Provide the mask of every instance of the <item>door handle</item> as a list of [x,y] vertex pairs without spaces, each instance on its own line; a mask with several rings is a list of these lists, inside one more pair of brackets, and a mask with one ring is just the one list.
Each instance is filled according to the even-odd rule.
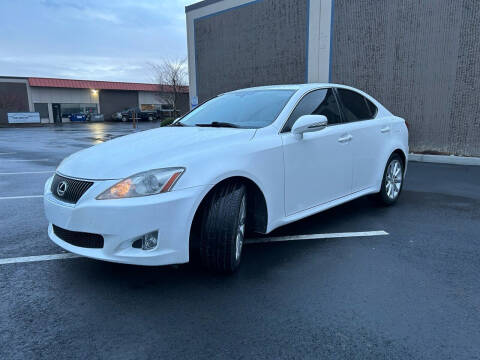
[[349,135],[344,136],[338,139],[338,142],[343,143],[345,143],[351,141],[353,137],[349,133]]
[[384,133],[390,132],[390,127],[388,126],[381,128],[381,132]]

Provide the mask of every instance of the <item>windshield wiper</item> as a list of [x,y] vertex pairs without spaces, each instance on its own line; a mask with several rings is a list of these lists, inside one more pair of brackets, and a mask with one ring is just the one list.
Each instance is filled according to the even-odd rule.
[[220,127],[235,128],[239,128],[239,126],[231,123],[225,122],[220,122],[214,121],[214,122],[207,124],[196,124],[196,126],[201,127]]
[[183,127],[187,125],[185,125],[179,121],[175,122],[167,126],[174,126]]

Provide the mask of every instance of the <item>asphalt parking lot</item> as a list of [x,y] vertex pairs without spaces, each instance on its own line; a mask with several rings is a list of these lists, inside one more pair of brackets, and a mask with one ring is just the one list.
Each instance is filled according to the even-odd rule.
[[[73,152],[131,131],[131,124],[107,124],[99,123],[30,128],[0,128],[0,359],[45,358],[107,358],[284,359],[352,358],[357,359],[480,359],[480,167],[419,163],[410,162],[404,191],[396,207],[382,208],[368,198],[362,198],[279,229],[269,236],[280,237],[292,235],[377,231],[388,233],[380,236],[357,236],[252,244],[245,247],[242,266],[234,276],[218,276],[188,265],[149,268],[107,263],[83,258],[28,262],[21,262],[21,257],[57,254],[65,252],[48,239],[42,201],[43,184],[63,158]],[[140,122],[140,130],[158,125]]]

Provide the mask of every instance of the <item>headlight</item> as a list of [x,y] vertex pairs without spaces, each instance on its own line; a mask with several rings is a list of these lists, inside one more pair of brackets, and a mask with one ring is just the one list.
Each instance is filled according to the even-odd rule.
[[185,170],[185,168],[166,168],[164,169],[158,169],[140,173],[134,175],[119,182],[105,191],[96,198],[98,200],[115,199],[137,197],[153,195],[170,191],[178,180]]

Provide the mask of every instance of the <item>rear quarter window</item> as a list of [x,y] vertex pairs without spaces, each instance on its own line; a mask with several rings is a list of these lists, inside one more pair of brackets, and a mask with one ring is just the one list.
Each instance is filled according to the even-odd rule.
[[343,112],[346,122],[351,122],[371,119],[375,117],[378,110],[376,106],[370,101],[360,94],[354,91],[346,89],[337,88],[337,92],[339,96],[342,107]]

